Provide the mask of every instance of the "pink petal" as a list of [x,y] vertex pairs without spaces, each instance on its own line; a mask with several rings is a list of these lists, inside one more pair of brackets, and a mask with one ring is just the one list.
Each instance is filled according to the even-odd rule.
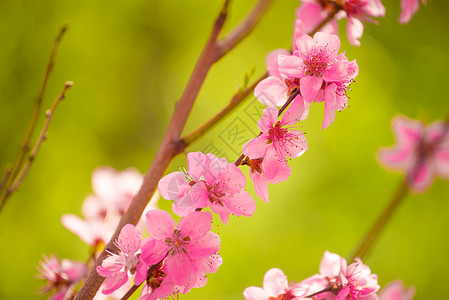
[[162,241],[158,241],[154,239],[151,237],[145,239],[141,248],[141,255],[140,259],[148,266],[157,264],[158,263],[166,256],[169,246]]
[[418,193],[423,192],[429,188],[433,181],[435,176],[435,167],[433,161],[428,160],[418,165],[413,169],[411,177],[410,188],[414,191]]
[[66,214],[61,217],[61,221],[62,225],[72,232],[80,237],[80,239],[89,245],[95,245],[96,241],[95,237],[92,232],[90,227],[86,221],[82,219],[75,215],[70,214]]
[[[267,181],[268,182],[272,184],[278,184],[279,182],[286,181],[289,177],[291,174],[291,169],[288,165],[286,161],[284,161],[276,165],[276,174],[274,174],[274,177],[269,177],[265,174],[264,176]],[[273,176],[273,173],[269,175]]]
[[284,49],[277,49],[272,51],[267,55],[266,59],[266,63],[269,76],[273,76],[278,78],[282,78],[279,72],[279,68],[278,57],[281,55],[291,55],[289,54],[291,53]]
[[263,80],[258,84],[254,90],[254,95],[261,103],[265,105],[269,105],[282,106],[286,101],[288,97],[287,96],[288,89],[282,80],[278,78],[273,76],[269,76],[269,77]]
[[399,18],[399,22],[402,24],[408,23],[413,15],[416,13],[419,7],[419,0],[401,0],[401,13]]
[[267,138],[268,134],[264,134],[248,141],[247,143],[243,145],[242,149],[242,153],[252,159],[256,159],[264,156],[266,150],[267,144]]
[[271,105],[264,109],[263,114],[261,118],[258,122],[257,124],[260,131],[264,133],[266,132],[273,127],[273,126],[278,120],[278,110],[275,106]]
[[263,287],[267,294],[273,297],[277,297],[277,296],[285,293],[288,287],[288,283],[287,278],[283,272],[283,271],[277,268],[273,268],[269,270],[268,270],[264,277],[263,282]]
[[207,182],[212,185],[216,180],[217,178],[221,176],[221,174],[225,172],[229,165],[229,164],[225,158],[219,158],[216,156],[208,152],[207,157],[207,172],[204,174]]
[[265,290],[259,287],[252,286],[247,288],[246,288],[243,293],[244,298],[247,300],[269,300],[269,296],[265,291]]
[[210,255],[215,254],[219,251],[221,243],[220,239],[218,235],[212,232],[208,232],[200,239],[191,241],[186,247],[187,252],[190,259],[201,259]]
[[326,87],[325,92],[325,96],[324,115],[324,119],[322,125],[322,129],[326,129],[329,125],[333,123],[335,116],[335,111],[337,108],[337,103],[336,96],[337,88],[336,84],[331,84],[330,86]]
[[352,17],[348,16],[347,25],[346,30],[348,39],[351,45],[356,46],[360,46],[360,41],[358,40],[362,37],[364,29],[363,24],[359,19]]
[[238,193],[237,193],[226,199],[228,201],[225,201],[225,205],[228,209],[231,214],[238,216],[243,215],[248,216],[252,216],[256,208],[256,205],[254,200],[249,193],[244,190],[242,190]]
[[268,203],[269,201],[268,185],[267,182],[264,177],[260,174],[256,172],[251,172],[250,170],[250,177],[252,180],[254,184],[255,191],[258,196],[262,198],[262,200]]
[[322,77],[311,76],[307,76],[300,79],[300,88],[301,94],[303,97],[305,101],[309,101],[310,102],[314,101],[322,85],[323,79]]
[[276,178],[279,174],[280,171],[286,163],[285,159],[278,157],[273,148],[274,147],[269,147],[271,148],[268,148],[263,160],[262,165],[263,170],[265,178],[269,179],[268,180]]
[[414,287],[410,287],[406,290],[402,282],[403,281],[395,280],[386,285],[382,290],[379,295],[379,299],[382,300],[412,300],[415,295],[415,289]]
[[[187,207],[183,207],[177,206],[174,202],[172,205],[172,212],[181,217],[184,217],[195,211],[198,208],[200,208],[200,206],[198,206],[192,205]],[[205,207],[209,204],[207,204],[203,206],[201,208]]]
[[280,55],[279,57],[278,55],[279,71],[280,73],[290,78],[299,78],[304,76],[304,65],[302,59],[296,56],[292,55]]
[[161,195],[164,199],[171,200],[175,200],[181,198],[185,195],[186,191],[189,187],[188,181],[183,173],[179,172],[173,172],[161,178],[158,184],[158,189]]
[[209,206],[212,211],[217,214],[218,214],[222,222],[226,225],[229,219],[229,209],[221,205],[215,203],[211,203]]
[[128,278],[126,272],[119,272],[112,276],[105,279],[102,286],[103,288],[102,293],[106,295],[111,293],[118,289],[127,282]]
[[148,265],[146,264],[142,261],[140,261],[139,266],[138,264],[137,269],[134,278],[134,283],[135,285],[139,285],[143,283],[147,278],[148,272]]
[[339,37],[335,34],[330,34],[322,32],[317,32],[314,36],[313,38],[316,43],[316,48],[325,50],[327,52],[327,56],[328,61],[333,61],[337,57],[341,44]]
[[311,50],[315,45],[313,38],[306,34],[301,36],[296,39],[296,48],[299,55],[299,56],[303,57],[303,58],[307,56],[307,54],[311,52]]
[[327,277],[332,277],[340,275],[340,272],[343,264],[345,267],[346,261],[338,255],[330,252],[326,250],[321,261],[319,269],[320,274],[321,274]]
[[158,209],[150,210],[146,215],[146,224],[147,230],[152,237],[157,240],[162,240],[169,236],[171,236],[176,225],[175,221],[173,219],[168,212]]
[[436,168],[439,175],[444,178],[449,178],[449,147],[438,147],[435,151],[434,153],[435,161]]
[[304,101],[299,94],[292,102],[285,112],[282,118],[281,123],[283,125],[294,125],[300,120],[303,115],[305,109],[304,102]]
[[190,152],[187,154],[188,170],[188,175],[192,177],[193,177],[194,180],[199,180],[200,177],[207,171],[206,167],[207,163],[207,156],[201,152],[197,151],[199,152]]
[[296,158],[300,156],[306,151],[308,150],[307,141],[304,135],[301,131],[295,130],[290,130],[289,133],[292,137],[285,145],[285,155],[286,155],[291,158]]
[[133,255],[139,250],[141,241],[140,232],[134,225],[130,224],[126,224],[122,229],[118,237],[118,245],[121,251],[127,254],[132,255]]
[[336,81],[341,81],[345,80],[348,75],[348,71],[346,66],[344,63],[340,62],[336,61],[338,62],[333,63],[329,69],[325,72],[324,71],[323,78],[324,80],[329,82]]
[[209,212],[201,212],[197,211],[199,212],[194,212],[185,217],[180,219],[176,228],[179,229],[184,237],[186,236],[190,236],[191,240],[201,239],[211,228],[212,214]]

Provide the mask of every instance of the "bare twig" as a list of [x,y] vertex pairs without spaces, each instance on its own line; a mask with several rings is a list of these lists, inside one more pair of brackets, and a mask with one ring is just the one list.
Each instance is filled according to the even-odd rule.
[[223,38],[217,41],[217,45],[216,60],[218,60],[226,54],[231,50],[245,38],[254,29],[261,19],[271,4],[272,4],[273,0],[259,0],[244,20],[240,23],[229,33]]
[[133,285],[124,295],[120,300],[125,300],[129,299],[132,295],[140,286],[141,285]]
[[65,83],[65,85],[61,93],[55,100],[52,106],[46,113],[46,121],[37,141],[34,147],[20,173],[18,173],[17,178],[11,185],[8,189],[3,199],[1,199],[0,209],[1,209],[9,196],[15,191],[19,188],[24,178],[28,172],[30,167],[40,148],[43,142],[47,137],[47,131],[51,121],[54,113],[58,105],[65,97],[66,93],[69,88],[73,86],[73,82],[69,81]]
[[254,89],[260,81],[267,77],[267,73],[265,73],[249,87],[242,90],[237,91],[237,93],[233,96],[228,105],[224,107],[221,111],[204,124],[186,136],[182,139],[185,145],[188,146],[194,142],[206,132],[209,130],[221,120],[229,113],[247,97],[252,93]]
[[[18,173],[30,148],[31,139],[36,127],[37,122],[41,112],[42,103],[48,80],[54,65],[54,60],[61,41],[67,29],[67,25],[61,26],[61,28],[54,42],[44,76],[43,81],[39,90],[33,110],[29,125],[17,157],[12,167],[9,172],[8,178],[6,178],[5,183],[1,186],[0,191],[0,199],[5,199],[5,195],[7,194],[9,189],[11,185],[16,179]],[[4,206],[3,200],[0,203],[0,208]]]

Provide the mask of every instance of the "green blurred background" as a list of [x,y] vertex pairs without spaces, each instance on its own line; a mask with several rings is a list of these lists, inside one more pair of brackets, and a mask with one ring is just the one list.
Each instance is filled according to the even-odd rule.
[[[66,213],[81,214],[81,203],[91,191],[91,173],[97,166],[108,165],[118,169],[134,167],[144,173],[151,163],[177,101],[188,79],[222,1],[158,1],[144,0],[113,1],[2,0],[0,4],[0,167],[14,159],[26,129],[32,106],[41,82],[53,40],[61,24],[68,23],[69,30],[63,40],[44,100],[44,109],[49,107],[68,79],[76,82],[55,114],[49,135],[20,190],[12,196],[0,216],[0,299],[44,299],[36,291],[45,283],[36,278],[36,267],[43,254],[57,254],[61,257],[84,261],[88,255],[88,247],[60,224],[60,216]],[[449,2],[433,1],[421,9],[408,25],[398,25],[399,0],[385,2],[387,17],[379,20],[379,26],[367,24],[360,48],[350,47],[345,36],[345,24],[341,22],[342,46],[350,60],[357,59],[361,71],[350,91],[350,107],[337,114],[334,124],[322,132],[323,104],[314,104],[304,125],[310,149],[301,158],[289,162],[294,172],[289,181],[270,187],[271,200],[268,205],[256,197],[257,209],[253,217],[231,217],[227,226],[214,222],[222,240],[221,256],[224,262],[216,274],[211,274],[206,288],[192,290],[181,299],[241,299],[244,288],[251,285],[261,286],[264,273],[270,268],[279,267],[293,280],[300,280],[317,272],[322,253],[326,250],[348,257],[402,179],[402,174],[386,172],[374,159],[377,148],[395,143],[389,121],[398,114],[430,121],[445,118],[449,110],[446,88],[449,63]],[[446,298],[447,294],[445,283],[449,281],[449,232],[449,184],[438,178],[426,194],[409,196],[398,212],[366,262],[378,276],[381,286],[398,277],[417,288],[417,299]],[[255,78],[265,70],[264,57],[272,48],[290,48],[296,0],[277,0],[252,35],[216,65],[210,73],[187,124],[185,133],[195,128],[226,104],[243,80],[244,73],[256,67]],[[249,134],[257,131],[253,111],[260,108],[251,96],[212,131],[191,147],[188,151],[205,151],[213,146],[231,160],[236,160],[235,140],[229,141],[228,129],[243,124]],[[226,33],[242,18],[255,1],[233,1]],[[187,162],[182,154],[171,165],[168,172]],[[160,200],[160,207],[169,211],[170,201]]]

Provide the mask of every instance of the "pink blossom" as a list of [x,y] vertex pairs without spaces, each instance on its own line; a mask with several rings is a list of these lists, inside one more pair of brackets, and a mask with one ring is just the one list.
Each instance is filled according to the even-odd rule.
[[418,10],[420,1],[422,4],[426,4],[427,0],[401,0],[401,13],[399,18],[399,22],[402,24],[408,23],[412,17]]
[[211,210],[219,215],[222,221],[226,224],[229,218],[229,214],[250,216],[254,213],[256,206],[253,198],[243,189],[246,184],[246,179],[242,172],[232,163],[228,163],[225,158],[218,158],[211,154],[204,154],[200,152],[196,152],[187,154],[188,167],[188,171],[171,173],[162,178],[159,183],[159,190],[163,198],[170,200],[174,200],[173,207],[173,212],[180,216],[185,216],[199,208],[203,208],[209,206]]
[[[120,172],[108,167],[100,167],[95,169],[92,175],[92,186],[95,193],[87,197],[83,203],[82,208],[84,219],[72,214],[66,214],[62,216],[61,221],[65,227],[80,237],[80,239],[89,245],[96,247],[109,241],[112,236],[121,217],[125,212],[134,196],[138,192],[143,180],[143,176],[137,171],[131,168]],[[147,207],[146,210],[156,207],[152,200]]]
[[[152,300],[164,298],[170,296],[175,297],[176,294],[181,293],[185,294],[190,291],[191,286],[176,284],[172,276],[169,276],[166,271],[166,267],[161,262],[159,265],[150,267],[149,276],[142,290],[140,300]],[[220,265],[222,264],[222,259],[217,253],[212,255],[206,256],[193,262],[196,266],[194,268],[198,270],[194,288],[204,287],[207,281],[206,273],[215,273]]]
[[[329,14],[329,4],[320,4],[313,0],[304,0],[298,8],[296,12],[296,16],[294,33],[293,42],[293,49],[296,50],[295,45],[296,38],[308,33],[315,29],[317,25],[321,23]],[[330,34],[338,34],[338,29],[337,18],[334,18],[327,23],[318,31],[323,32]]]
[[141,253],[141,241],[140,232],[133,224],[127,224],[122,229],[118,237],[117,246],[120,252],[117,254],[109,252],[110,256],[103,260],[101,266],[98,266],[96,270],[100,276],[106,277],[103,286],[102,294],[110,294],[119,288],[128,281],[128,276],[133,276],[135,285],[139,285],[146,279],[147,265],[140,259]]
[[403,116],[398,116],[393,119],[392,126],[396,141],[396,145],[390,148],[381,149],[378,154],[378,158],[381,163],[388,168],[404,171],[408,174],[409,185],[412,190],[416,192],[422,192],[429,188],[433,181],[436,175],[438,175],[444,178],[449,178],[449,139],[446,126],[440,122],[435,122],[427,126],[419,121],[409,119]]
[[[364,22],[376,23],[378,22],[372,18],[385,17],[385,8],[380,0],[345,0],[336,2],[340,5],[342,9],[333,19],[330,23],[330,26],[325,27],[320,31],[338,34],[337,21],[342,18],[347,17],[347,22],[346,31],[349,42],[355,46],[360,46],[360,41],[358,40],[362,37],[364,29]],[[305,23],[304,27],[308,29],[314,27],[332,12],[335,8],[335,1],[327,0],[307,0],[298,8],[298,19]]]
[[249,175],[254,184],[255,191],[258,196],[262,198],[265,202],[269,202],[268,183],[276,184],[282,181],[286,181],[291,173],[291,169],[288,165],[286,160],[281,160],[276,163],[272,163],[271,166],[274,166],[274,169],[272,168],[265,171],[263,162],[264,158],[251,159],[247,157],[242,161],[242,165],[248,165],[250,169]]
[[210,232],[212,217],[211,212],[194,212],[185,217],[181,218],[177,225],[169,213],[161,210],[151,210],[146,215],[146,222],[148,231],[151,235],[149,242],[143,246],[141,259],[148,265],[153,265],[159,263],[164,259],[164,264],[165,272],[175,286],[182,287],[182,291],[187,291],[196,286],[202,284],[198,281],[204,276],[207,271],[216,271],[219,265],[216,259],[210,260],[211,255],[218,257],[217,253],[220,247],[220,238],[214,233]]
[[412,300],[415,295],[415,289],[414,287],[410,287],[406,289],[405,290],[403,282],[399,280],[396,280],[391,282],[384,287],[379,294],[379,300]]
[[292,125],[297,123],[303,111],[303,104],[301,100],[295,100],[287,110],[280,121],[278,121],[278,111],[274,106],[270,106],[264,110],[263,117],[258,121],[258,126],[261,131],[259,136],[247,142],[243,147],[242,152],[246,157],[241,164],[250,166],[250,178],[253,180],[256,193],[266,202],[268,202],[268,183],[275,184],[287,180],[291,173],[291,169],[287,164],[287,157],[296,158],[303,154],[307,149],[307,142],[302,132],[298,130],[293,129]]
[[52,290],[56,290],[50,299],[56,300],[63,300],[70,287],[74,287],[80,280],[86,276],[87,272],[87,267],[84,263],[65,259],[60,260],[57,256],[52,256],[48,257],[44,256],[44,261],[40,262],[40,266],[37,268],[40,274],[38,276],[39,278],[44,279],[49,283],[43,288],[44,293],[48,293]]
[[283,271],[277,268],[272,268],[266,272],[263,282],[263,288],[253,286],[249,287],[244,290],[243,295],[246,300],[258,300],[281,299],[290,300],[301,299],[304,294],[304,290],[296,283],[288,283],[287,278],[283,272]]
[[294,125],[298,122],[303,111],[303,104],[295,99],[289,108],[278,122],[278,110],[275,106],[270,106],[265,109],[261,118],[258,122],[258,127],[261,133],[259,136],[247,142],[242,149],[243,154],[247,156],[251,159],[264,158],[263,165],[266,173],[268,172],[269,164],[273,161],[285,161],[286,157],[296,158],[303,154],[307,149],[307,143],[303,133],[298,130],[292,129],[292,125]]
[[362,36],[364,28],[363,22],[370,22],[376,24],[378,23],[372,18],[385,17],[385,8],[382,4],[380,0],[345,0],[343,8],[346,13],[347,17],[347,24],[346,31],[348,39],[351,44],[355,46],[360,46],[360,42],[359,40]]
[[346,260],[336,254],[326,251],[320,265],[320,274],[317,274],[299,283],[299,285],[306,290],[306,295],[310,295],[314,294],[316,299],[341,300],[345,299],[350,300],[362,299],[365,300],[373,300],[377,297],[376,293],[379,288],[377,281],[377,275],[371,273],[369,267],[363,264],[359,258],[356,258],[354,263],[347,266]]

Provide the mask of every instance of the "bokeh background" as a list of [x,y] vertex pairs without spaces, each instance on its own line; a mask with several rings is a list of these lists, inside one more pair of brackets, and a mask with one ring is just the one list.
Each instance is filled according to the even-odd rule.
[[[90,249],[60,224],[60,216],[66,213],[81,214],[81,203],[91,191],[91,173],[98,166],[108,165],[120,170],[133,166],[144,173],[151,163],[177,101],[188,79],[222,1],[163,1],[141,0],[113,1],[2,0],[0,4],[0,167],[13,161],[25,132],[54,38],[61,24],[68,24],[69,30],[63,40],[44,100],[44,109],[49,107],[68,79],[76,82],[55,114],[49,135],[20,190],[12,196],[0,216],[0,299],[45,299],[38,291],[44,282],[36,278],[36,267],[43,254],[56,254],[60,257],[84,261]],[[216,274],[211,274],[206,288],[195,289],[180,299],[241,299],[244,288],[251,285],[261,286],[264,273],[270,268],[279,267],[293,280],[299,281],[317,272],[320,260],[326,249],[348,258],[404,176],[386,171],[376,161],[375,154],[379,147],[392,145],[394,140],[390,125],[392,117],[399,114],[428,121],[445,118],[449,111],[449,103],[446,90],[449,62],[449,2],[431,1],[406,25],[398,24],[399,0],[385,2],[387,16],[379,20],[379,26],[368,24],[358,49],[349,45],[345,36],[345,22],[341,23],[342,47],[349,59],[356,59],[361,69],[350,93],[350,107],[337,114],[335,122],[325,131],[321,130],[323,104],[314,104],[303,128],[307,133],[309,149],[301,158],[291,161],[293,173],[289,181],[270,187],[270,204],[256,197],[250,184],[248,190],[255,196],[257,209],[253,217],[231,217],[227,226],[214,222],[222,240],[221,256],[224,262]],[[381,285],[398,278],[417,289],[416,299],[447,298],[449,238],[449,182],[437,179],[426,194],[408,196],[366,262],[378,276]],[[296,0],[277,0],[255,31],[229,55],[217,63],[209,75],[187,124],[186,133],[200,125],[227,103],[242,82],[245,74],[255,67],[254,79],[265,71],[264,57],[272,48],[290,48]],[[205,151],[213,146],[232,161],[236,159],[236,140],[230,137],[229,130],[240,124],[246,129],[247,139],[257,130],[253,117],[260,107],[251,96],[242,105],[199,141],[190,147],[188,151]],[[249,10],[255,1],[233,1],[225,31],[229,31]],[[185,155],[180,155],[173,161],[168,172],[186,164]],[[170,201],[160,200],[160,207],[170,211]]]

